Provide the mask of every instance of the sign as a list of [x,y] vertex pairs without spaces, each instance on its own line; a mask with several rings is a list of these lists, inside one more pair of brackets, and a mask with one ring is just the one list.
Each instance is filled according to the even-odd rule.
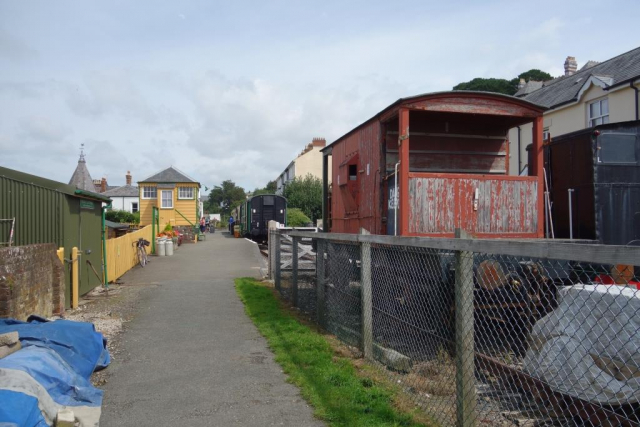
[[95,207],[94,203],[93,201],[85,200],[80,200],[80,209],[94,209]]

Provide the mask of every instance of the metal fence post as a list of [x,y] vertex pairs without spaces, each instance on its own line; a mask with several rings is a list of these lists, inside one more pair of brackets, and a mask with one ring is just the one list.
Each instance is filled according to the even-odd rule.
[[298,247],[300,239],[297,237],[292,237],[292,298],[292,302],[294,307],[298,307]]
[[[372,304],[372,290],[371,267],[371,243],[360,243],[361,259],[361,297],[362,321],[362,344],[364,357],[368,359],[373,359],[373,327]],[[360,234],[365,235],[370,234],[366,229],[360,228]]]
[[326,240],[322,239],[318,239],[317,242],[316,265],[316,306],[317,322],[322,328],[326,328],[325,319],[325,262]]
[[[466,251],[456,251],[455,290],[455,332],[456,364],[457,426],[468,427],[475,425],[476,411],[476,406],[474,352],[474,308],[473,253]],[[468,239],[472,237],[463,230],[455,229],[455,237]]]
[[279,230],[274,230],[274,249],[275,257],[274,255],[275,270],[274,277],[275,287],[280,293],[281,289],[281,236]]

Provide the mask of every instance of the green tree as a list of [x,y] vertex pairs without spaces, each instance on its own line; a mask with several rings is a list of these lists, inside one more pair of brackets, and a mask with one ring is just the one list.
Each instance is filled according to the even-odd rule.
[[509,95],[513,95],[517,92],[520,79],[524,79],[526,81],[546,81],[553,78],[550,74],[538,69],[531,69],[531,70],[521,73],[517,77],[510,80],[495,78],[475,78],[468,82],[463,82],[453,87],[453,90],[483,91],[500,93]]
[[314,222],[318,219],[322,217],[322,180],[309,174],[302,179],[296,178],[285,186],[284,192],[284,196],[287,200],[287,204],[289,208],[298,208]]
[[[226,215],[230,214],[231,210],[245,200],[246,196],[245,190],[241,187],[237,186],[232,180],[224,180],[220,186],[215,186],[211,191],[209,195],[209,202],[208,207],[210,208],[210,212],[215,213],[222,213]],[[216,207],[219,211],[215,211]]]
[[276,181],[274,179],[273,181],[269,181],[265,187],[263,188],[256,188],[252,194],[252,195],[271,194],[275,194],[277,187]]
[[292,227],[300,227],[307,226],[312,222],[310,218],[306,215],[298,208],[287,208],[287,226]]

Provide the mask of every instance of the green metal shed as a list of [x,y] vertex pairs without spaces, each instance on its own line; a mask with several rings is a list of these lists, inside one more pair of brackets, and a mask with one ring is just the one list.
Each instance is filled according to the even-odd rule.
[[[53,243],[65,249],[64,254],[65,259],[71,259],[71,247],[77,247],[80,253],[79,274],[79,294],[83,295],[102,283],[92,270],[91,265],[102,275],[102,229],[101,219],[103,203],[109,204],[112,200],[100,194],[77,189],[73,186],[6,168],[0,166],[0,219],[4,220],[16,218],[13,236],[13,246],[41,243]],[[65,262],[65,303],[68,308],[71,300],[70,263]],[[11,228],[11,221],[0,221],[0,242],[8,242]]]

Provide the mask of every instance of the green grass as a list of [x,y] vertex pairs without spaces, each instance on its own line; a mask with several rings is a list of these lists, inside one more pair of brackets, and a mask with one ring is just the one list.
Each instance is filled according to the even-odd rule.
[[350,360],[343,357],[337,357],[329,343],[323,336],[297,321],[292,315],[283,310],[270,289],[250,278],[240,278],[235,281],[237,291],[245,305],[246,312],[266,339],[275,355],[275,359],[289,376],[289,381],[299,387],[303,396],[315,409],[314,414],[332,426],[419,426],[410,415],[399,411],[392,405],[393,392],[369,378],[359,376]]

